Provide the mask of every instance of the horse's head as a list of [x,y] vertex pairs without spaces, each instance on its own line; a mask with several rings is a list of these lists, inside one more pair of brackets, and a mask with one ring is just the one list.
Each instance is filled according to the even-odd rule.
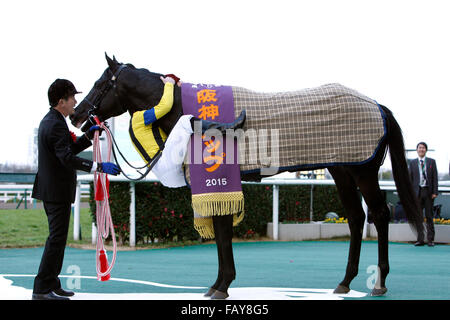
[[97,115],[102,121],[107,119],[124,113],[127,110],[122,106],[117,98],[117,94],[121,89],[118,83],[117,78],[124,70],[126,66],[117,62],[115,58],[112,61],[106,54],[106,58],[108,62],[108,67],[101,76],[95,83],[93,87],[87,95],[75,109],[75,113],[69,117],[73,125],[79,128],[87,119],[90,113]]
[[[108,66],[101,76],[95,83],[93,87],[87,95],[75,109],[75,113],[70,118],[73,125],[79,128],[87,119],[90,114],[94,114],[102,121],[122,114],[128,110],[131,114],[138,110],[147,109],[157,105],[162,96],[164,86],[160,78],[161,74],[152,73],[145,69],[137,69],[133,65],[119,63],[115,58],[111,59],[105,54]],[[163,123],[160,125],[166,130],[171,129],[173,120],[167,126]]]

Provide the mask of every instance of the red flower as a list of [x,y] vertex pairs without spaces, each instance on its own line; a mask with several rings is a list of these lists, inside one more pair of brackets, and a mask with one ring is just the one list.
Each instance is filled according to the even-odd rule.
[[70,132],[71,137],[74,143],[75,141],[76,143],[77,137],[71,130]]

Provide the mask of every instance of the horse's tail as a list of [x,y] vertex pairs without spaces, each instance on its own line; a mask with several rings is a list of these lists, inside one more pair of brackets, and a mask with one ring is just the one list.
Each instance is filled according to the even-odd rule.
[[405,155],[405,150],[402,132],[398,123],[389,109],[382,105],[381,107],[386,117],[387,141],[389,148],[392,166],[393,175],[399,197],[405,212],[408,221],[412,228],[420,233],[423,232],[423,221],[417,197],[415,194],[409,175],[408,167]]

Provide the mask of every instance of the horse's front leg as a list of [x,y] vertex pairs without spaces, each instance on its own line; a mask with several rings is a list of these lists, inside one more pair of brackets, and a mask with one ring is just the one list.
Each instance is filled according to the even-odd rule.
[[213,223],[218,253],[218,259],[219,267],[217,280],[207,293],[211,295],[211,299],[225,299],[229,296],[227,291],[231,283],[235,278],[236,274],[232,247],[233,225],[233,215],[226,215],[224,216],[213,216]]

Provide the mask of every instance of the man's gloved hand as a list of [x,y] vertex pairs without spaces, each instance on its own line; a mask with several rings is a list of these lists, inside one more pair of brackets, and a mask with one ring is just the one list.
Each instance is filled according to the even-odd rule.
[[88,139],[91,140],[93,139],[94,135],[96,130],[100,130],[99,131],[100,136],[101,134],[104,129],[100,128],[101,127],[97,125],[93,125],[95,126],[90,127],[88,131],[85,133]]
[[97,164],[97,171],[103,173],[105,173],[113,175],[117,175],[120,173],[120,169],[119,168],[116,164],[109,162],[103,162]]

